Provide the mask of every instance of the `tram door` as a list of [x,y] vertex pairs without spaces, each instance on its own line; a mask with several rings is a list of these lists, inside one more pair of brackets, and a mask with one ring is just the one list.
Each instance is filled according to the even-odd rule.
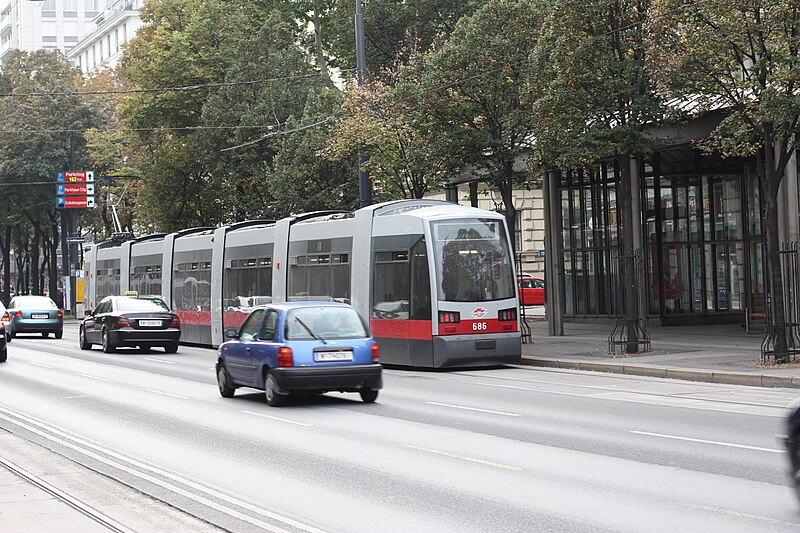
[[432,334],[430,281],[425,240],[422,235],[379,237],[374,238],[373,299],[370,323],[372,332],[380,347],[382,361],[388,364],[430,366],[432,362]]

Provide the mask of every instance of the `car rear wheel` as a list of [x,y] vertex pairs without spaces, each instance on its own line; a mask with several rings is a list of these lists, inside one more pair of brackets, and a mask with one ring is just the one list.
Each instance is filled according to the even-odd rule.
[[81,350],[89,350],[92,348],[92,344],[87,341],[85,329],[82,325],[79,330],[79,345]]
[[789,451],[790,455],[791,473],[796,496],[800,499],[800,444],[797,440],[800,436],[800,432],[792,437],[792,444]]
[[116,351],[116,347],[112,342],[109,335],[107,330],[103,328],[102,333],[102,345],[104,353],[113,353]]
[[368,390],[363,390],[359,391],[361,398],[364,403],[374,403],[378,396],[378,390],[366,389]]
[[2,350],[0,352],[0,362],[6,362],[7,360],[7,348],[5,345]]
[[175,353],[177,352],[179,347],[179,343],[178,342],[174,342],[165,346],[165,352],[168,353]]
[[6,342],[11,342],[13,335],[9,332],[7,332],[6,335]]
[[229,385],[229,381],[227,376],[227,372],[222,364],[218,364],[217,377],[219,391],[222,397],[226,398],[230,398],[234,396],[235,389]]
[[269,373],[266,380],[265,387],[265,394],[268,405],[275,407],[279,407],[285,405],[288,397],[284,394],[277,393],[277,383],[273,375]]
[[55,333],[54,335],[56,339],[61,339],[63,336],[63,330],[60,330],[56,332]]

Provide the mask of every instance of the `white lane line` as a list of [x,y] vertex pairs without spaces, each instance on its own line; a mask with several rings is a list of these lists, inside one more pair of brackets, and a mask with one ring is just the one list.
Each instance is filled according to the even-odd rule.
[[155,358],[143,357],[142,359],[150,361],[168,364],[175,364],[175,362],[173,361],[163,360]]
[[40,367],[49,369],[53,369],[55,367],[50,366],[35,362],[29,362],[29,364]]
[[404,444],[403,447],[406,448],[443,456],[481,464],[497,468],[515,471],[523,471],[523,468],[497,463],[468,456],[459,455],[439,450],[415,446],[415,445]]
[[[256,514],[309,533],[324,533],[322,530],[282,515],[259,507],[196,482],[178,476],[78,438],[56,428],[9,409],[0,407],[0,418],[22,427],[47,439],[67,447],[103,463],[180,495],[206,506],[270,532],[287,533],[287,531],[275,525],[254,518],[229,507],[220,504],[146,473],[150,472],[202,493]],[[104,454],[121,462],[109,459],[100,453]],[[97,450],[98,454],[89,450]],[[4,415],[3,411],[11,416]]]
[[83,377],[91,379],[105,382],[109,382],[110,380],[103,378],[86,374],[82,374],[80,373],[76,375]]
[[156,390],[152,389],[144,388],[142,390],[153,393],[170,397],[174,398],[187,400],[191,398],[183,396],[182,396],[169,393]]
[[723,446],[744,449],[767,452],[774,453],[785,453],[784,450],[752,446],[708,440],[685,437],[638,431],[630,431],[630,433],[641,435],[663,438],[677,440],[693,442]]
[[426,402],[427,404],[439,406],[459,409],[473,411],[481,412],[500,415],[504,416],[517,417],[522,416],[519,414],[512,413],[476,408],[456,405],[436,402]]
[[261,417],[270,419],[290,424],[307,427],[313,427],[313,424],[304,423],[283,418],[268,415],[251,411],[243,410],[242,413],[248,414]]
[[724,514],[739,518],[743,518],[776,525],[787,526],[794,528],[800,528],[800,524],[793,522],[789,522],[766,516],[752,514],[716,507],[701,505],[690,505],[691,508],[715,513]]

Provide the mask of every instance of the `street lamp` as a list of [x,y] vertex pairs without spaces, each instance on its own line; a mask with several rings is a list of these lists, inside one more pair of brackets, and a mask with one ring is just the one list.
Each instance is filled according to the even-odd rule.
[[[356,0],[355,29],[356,37],[357,82],[359,87],[363,86],[365,79],[365,49],[362,6],[362,0]],[[372,203],[372,184],[369,175],[364,166],[368,158],[368,155],[365,147],[359,145],[358,152],[359,193],[360,207],[366,207]]]

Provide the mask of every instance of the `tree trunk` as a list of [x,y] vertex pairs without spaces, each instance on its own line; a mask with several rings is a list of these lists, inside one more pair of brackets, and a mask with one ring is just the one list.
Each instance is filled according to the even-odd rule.
[[634,255],[635,247],[633,226],[634,220],[632,209],[632,179],[629,155],[621,155],[616,157],[619,176],[619,192],[617,196],[617,206],[622,225],[620,264],[620,269],[623,309],[626,326],[625,331],[627,336],[626,343],[626,353],[633,354],[639,351],[638,341],[639,299],[636,283],[637,272],[635,266]]
[[[58,255],[58,247],[60,235],[59,226],[55,217],[51,217],[51,230],[52,240],[48,243],[50,248],[50,257],[51,259],[49,267],[50,278],[49,281],[49,291],[51,296],[56,302],[58,294],[59,266],[57,259]],[[63,309],[63,304],[61,306]]]
[[11,233],[12,227],[9,225],[4,225],[4,236],[0,238],[0,251],[3,257],[3,275],[2,298],[3,303],[7,306],[10,300],[11,278],[11,256],[10,252],[11,248]]
[[30,259],[31,271],[30,277],[31,285],[31,294],[35,294],[37,295],[41,294],[40,278],[39,271],[40,244],[41,233],[37,224],[34,228],[34,234],[31,243]]
[[313,0],[313,7],[312,22],[314,27],[315,45],[316,59],[317,65],[320,70],[320,76],[327,87],[333,89],[335,86],[328,72],[327,63],[324,54],[321,35],[321,28],[319,16],[319,0]]

